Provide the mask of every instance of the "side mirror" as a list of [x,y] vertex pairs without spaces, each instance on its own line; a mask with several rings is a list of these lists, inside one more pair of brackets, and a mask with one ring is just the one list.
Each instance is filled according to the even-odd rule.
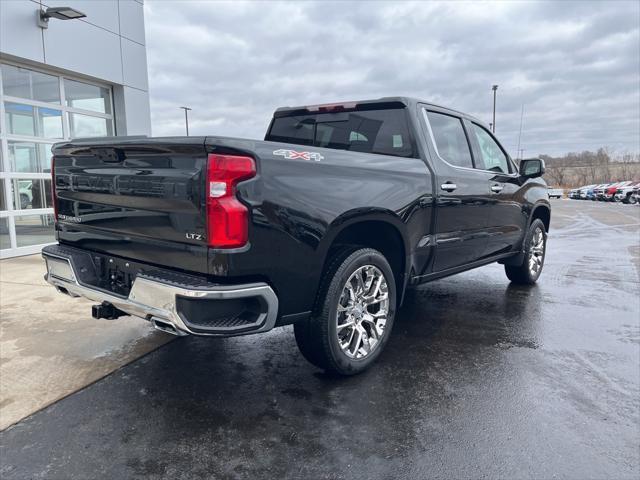
[[519,173],[521,177],[526,178],[534,178],[542,176],[545,172],[545,164],[543,160],[535,158],[537,159],[531,159],[521,160],[519,167]]

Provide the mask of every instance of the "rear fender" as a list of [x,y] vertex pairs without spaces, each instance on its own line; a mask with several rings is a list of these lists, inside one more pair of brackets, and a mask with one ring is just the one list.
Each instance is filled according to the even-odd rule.
[[395,229],[402,240],[404,249],[403,269],[401,282],[398,286],[399,297],[401,300],[411,272],[411,256],[412,250],[410,244],[406,225],[397,214],[389,210],[378,208],[369,208],[360,208],[351,210],[342,214],[333,221],[329,226],[326,234],[321,241],[318,250],[323,263],[323,270],[327,262],[329,253],[335,241],[340,234],[350,227],[359,224],[367,222],[381,222],[387,224]]

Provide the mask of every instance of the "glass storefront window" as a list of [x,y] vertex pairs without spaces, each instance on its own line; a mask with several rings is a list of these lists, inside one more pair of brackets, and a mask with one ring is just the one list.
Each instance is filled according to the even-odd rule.
[[51,145],[58,141],[75,137],[94,137],[114,135],[113,96],[110,88],[67,78],[63,75],[42,72],[6,63],[0,63],[0,106],[4,106],[4,116],[0,133],[0,214],[0,245],[3,257],[35,252],[44,244],[54,241],[53,214],[51,188]]
[[60,89],[58,77],[11,65],[3,64],[1,68],[4,95],[51,103],[60,103]]
[[42,215],[15,216],[15,226],[17,247],[21,247],[33,245],[37,245],[54,242],[55,238],[53,226],[54,222],[53,215],[49,214]]
[[69,113],[69,118],[70,134],[71,138],[88,137],[95,137],[108,136],[112,135],[111,121],[104,118],[95,117],[74,113]]
[[12,179],[12,187],[13,209],[18,210],[48,208],[52,208],[51,193],[51,181],[47,179]]
[[11,171],[25,173],[50,173],[51,169],[51,144],[41,143],[13,141],[8,141],[9,167]]
[[8,218],[0,218],[0,249],[7,249],[11,247],[10,242],[9,227]]
[[64,78],[65,96],[68,107],[94,111],[107,114],[111,113],[111,102],[109,89],[72,80]]
[[9,134],[37,137],[59,138],[63,138],[62,117],[62,112],[59,110],[9,102],[5,102],[5,116],[7,128]]

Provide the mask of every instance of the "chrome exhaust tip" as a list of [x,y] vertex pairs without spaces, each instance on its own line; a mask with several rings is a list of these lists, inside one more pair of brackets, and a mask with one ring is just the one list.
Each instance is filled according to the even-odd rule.
[[152,317],[151,322],[154,328],[165,333],[177,336],[184,336],[187,334],[175,328],[173,324],[165,320],[156,317]]

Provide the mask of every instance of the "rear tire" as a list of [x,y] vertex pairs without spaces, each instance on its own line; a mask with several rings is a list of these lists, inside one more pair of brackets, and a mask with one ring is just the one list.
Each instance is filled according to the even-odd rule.
[[387,260],[379,251],[368,248],[339,250],[332,258],[329,265],[323,275],[324,279],[320,288],[314,313],[309,319],[294,324],[295,338],[302,355],[312,364],[327,371],[341,375],[352,375],[362,372],[371,366],[383,351],[388,341],[393,324],[396,304],[396,287],[393,272]]
[[533,285],[538,280],[543,268],[546,251],[547,236],[544,224],[540,219],[535,219],[531,224],[527,232],[524,242],[524,259],[521,265],[505,265],[505,272],[510,281],[516,284],[529,285]]

